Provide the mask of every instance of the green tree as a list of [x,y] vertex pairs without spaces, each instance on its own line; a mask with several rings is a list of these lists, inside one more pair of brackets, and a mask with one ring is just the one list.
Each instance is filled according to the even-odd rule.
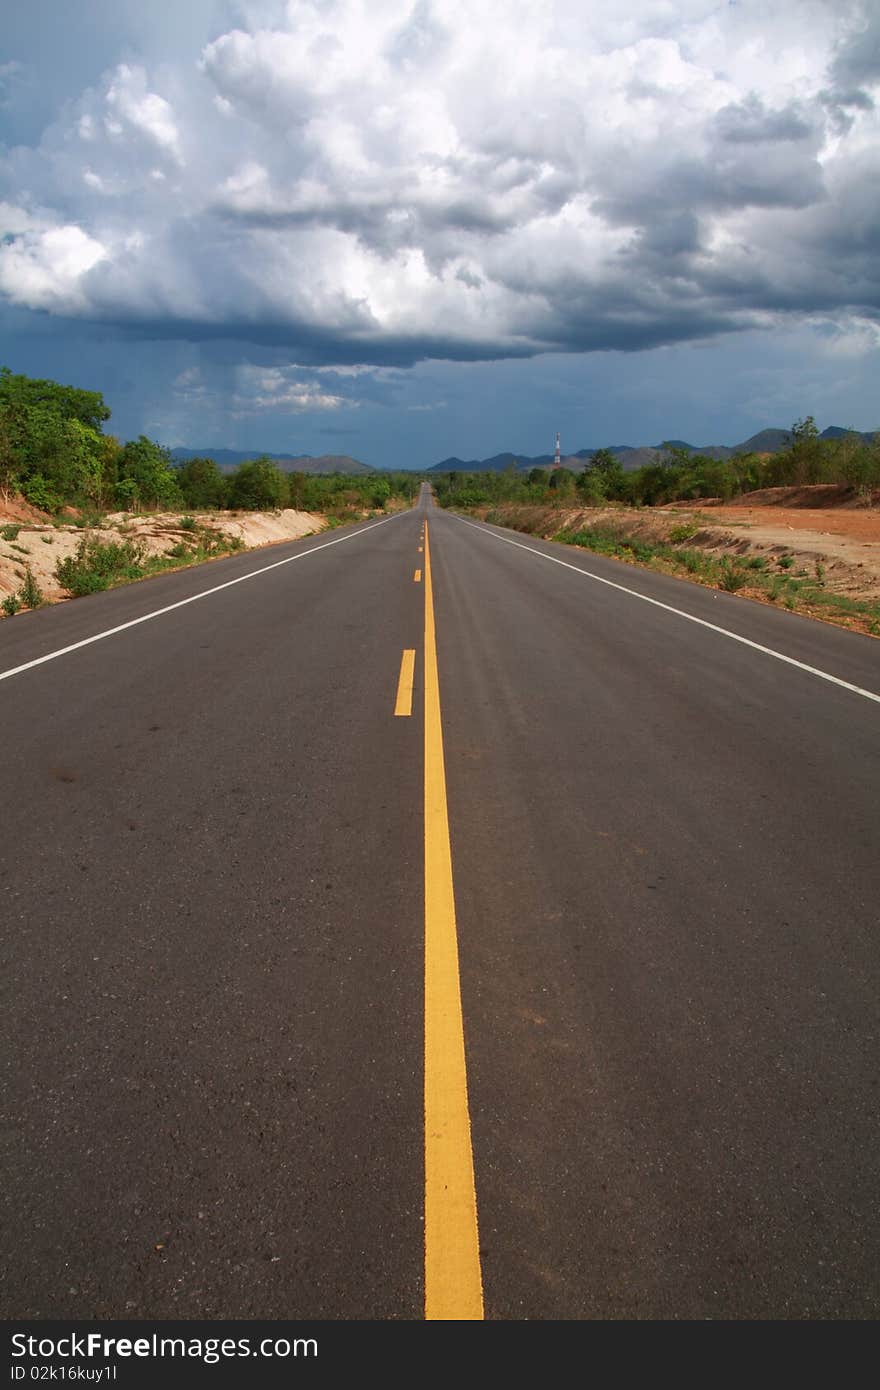
[[12,437],[7,419],[0,412],[0,497],[8,504],[12,493],[16,491],[20,480],[21,468],[19,459],[13,446]]
[[228,488],[228,482],[212,458],[192,458],[177,468],[177,483],[185,506],[194,510],[220,508],[225,504]]
[[119,440],[114,435],[100,434],[99,439],[99,451],[101,466],[101,481],[102,505],[106,505],[115,500],[115,490],[118,479],[118,468],[122,447]]
[[570,497],[575,492],[575,476],[570,470],[564,467],[559,467],[552,470],[549,477],[549,487],[554,493],[556,500],[561,500],[566,497]]
[[0,409],[26,430],[27,417],[47,411],[63,419],[77,419],[84,425],[98,432],[111,413],[101,393],[63,385],[50,380],[36,379],[14,374],[5,366],[0,369]]
[[585,466],[591,472],[597,474],[601,480],[603,491],[606,497],[615,500],[619,499],[623,494],[625,483],[625,473],[617,457],[610,449],[602,448],[595,451],[592,457]]
[[285,505],[289,496],[288,478],[265,455],[253,460],[242,463],[231,476],[229,491],[229,506],[246,510],[279,509]]
[[822,480],[822,461],[823,449],[814,417],[808,415],[803,419],[795,421],[791,428],[792,441],[789,456],[791,471],[790,481],[797,485],[810,485]]
[[102,437],[96,430],[74,417],[65,421],[62,430],[62,446],[56,469],[56,479],[64,496],[76,502],[86,502],[98,507],[102,497],[103,483]]
[[392,494],[391,482],[386,478],[378,476],[370,480],[369,488],[370,502],[372,507],[377,509],[383,507],[390,498]]
[[116,488],[117,498],[121,499],[127,493],[135,505],[172,508],[180,501],[176,472],[173,468],[169,450],[141,434],[137,440],[126,442],[118,457],[118,482]]
[[597,470],[586,467],[577,478],[577,487],[583,501],[588,505],[600,505],[606,498],[603,475]]
[[103,422],[109,418],[110,412],[100,393],[13,373],[7,366],[0,369],[0,457],[3,461],[0,484],[10,488],[14,482],[27,490],[28,480],[40,474],[44,487],[38,484],[31,490],[35,495],[42,493],[64,500],[93,499],[95,492],[95,472],[92,465]]
[[660,465],[667,468],[685,469],[689,464],[693,456],[691,451],[669,441],[665,441],[660,445],[661,456],[659,460]]
[[289,505],[296,510],[307,510],[307,477],[303,472],[298,471],[288,475]]

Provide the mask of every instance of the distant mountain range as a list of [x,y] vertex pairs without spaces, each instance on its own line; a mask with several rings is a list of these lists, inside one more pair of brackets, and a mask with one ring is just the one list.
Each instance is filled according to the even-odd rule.
[[[719,445],[695,446],[683,440],[672,440],[663,442],[692,453],[719,460],[746,453],[775,453],[787,447],[791,441],[790,430],[767,428],[739,444],[730,447]],[[535,467],[548,468],[553,466],[553,455],[547,454],[533,457],[505,452],[482,460],[465,460],[455,457],[447,458],[429,468],[429,472],[449,472],[504,471],[512,467],[519,471],[528,471]],[[657,462],[664,454],[663,444],[653,446],[607,445],[626,471],[632,471]],[[586,461],[598,451],[591,447],[563,457],[562,464],[574,471],[580,471]],[[821,439],[837,438],[851,432],[839,426],[830,426],[821,433]],[[859,436],[867,442],[873,438],[873,432],[866,432]]]
[[223,472],[231,472],[244,462],[260,457],[268,457],[283,472],[302,472],[316,474],[342,473],[347,474],[369,474],[377,470],[349,456],[326,455],[315,457],[308,455],[294,456],[266,453],[262,451],[239,451],[207,447],[200,449],[175,448],[171,450],[172,461],[182,463],[195,458],[211,458]]
[[[265,456],[284,472],[368,474],[382,471],[347,455],[297,456],[206,447],[198,449],[176,448],[171,449],[172,461],[182,463],[195,457],[213,459],[223,472],[231,472],[243,462]],[[732,447],[720,445],[695,446],[683,440],[663,441],[677,448],[722,461],[740,453],[776,453],[791,443],[790,430],[767,428]],[[424,470],[430,472],[449,472],[504,471],[510,468],[526,472],[535,467],[551,468],[554,462],[552,453],[533,457],[509,452],[503,452],[488,458],[466,460],[456,457],[447,458]],[[622,444],[608,446],[626,471],[632,471],[657,462],[663,455],[663,444],[636,446]],[[562,463],[577,473],[598,450],[594,448],[585,448],[564,457]],[[851,432],[839,426],[830,426],[820,433],[822,439],[836,438]],[[869,442],[874,435],[868,431],[859,436]]]

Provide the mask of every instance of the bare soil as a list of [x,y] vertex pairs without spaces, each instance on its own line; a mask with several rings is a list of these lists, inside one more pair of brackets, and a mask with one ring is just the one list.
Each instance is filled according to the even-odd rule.
[[[21,526],[14,540],[0,539],[0,601],[20,588],[28,564],[46,602],[64,601],[68,596],[59,585],[54,573],[58,561],[74,553],[85,531],[66,518],[59,525],[19,498],[7,502],[0,499],[0,529],[11,524]],[[239,538],[247,549],[288,541],[324,530],[328,522],[322,515],[286,509],[275,513],[254,512],[192,514],[199,528]],[[141,542],[148,554],[165,554],[180,542],[193,540],[193,528],[181,526],[181,514],[161,513],[141,515],[120,512],[106,516],[102,528],[90,530],[89,534],[104,542],[132,539]]]

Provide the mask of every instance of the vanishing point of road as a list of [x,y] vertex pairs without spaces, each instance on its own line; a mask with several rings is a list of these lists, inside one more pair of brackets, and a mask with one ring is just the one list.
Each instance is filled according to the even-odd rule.
[[3,1239],[0,1310],[6,1318],[875,1318],[880,1312],[880,912],[880,643],[735,597],[440,512],[425,490],[412,511],[28,614],[0,625]]

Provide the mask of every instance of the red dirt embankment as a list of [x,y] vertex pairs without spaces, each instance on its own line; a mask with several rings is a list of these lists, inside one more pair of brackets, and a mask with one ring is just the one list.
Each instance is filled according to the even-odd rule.
[[825,535],[835,535],[869,543],[880,541],[880,490],[867,497],[844,485],[814,485],[810,486],[768,488],[741,495],[733,502],[726,503],[718,499],[705,499],[698,502],[678,503],[657,510],[693,511],[711,508],[712,517],[755,526],[783,527],[789,530],[816,532]]

